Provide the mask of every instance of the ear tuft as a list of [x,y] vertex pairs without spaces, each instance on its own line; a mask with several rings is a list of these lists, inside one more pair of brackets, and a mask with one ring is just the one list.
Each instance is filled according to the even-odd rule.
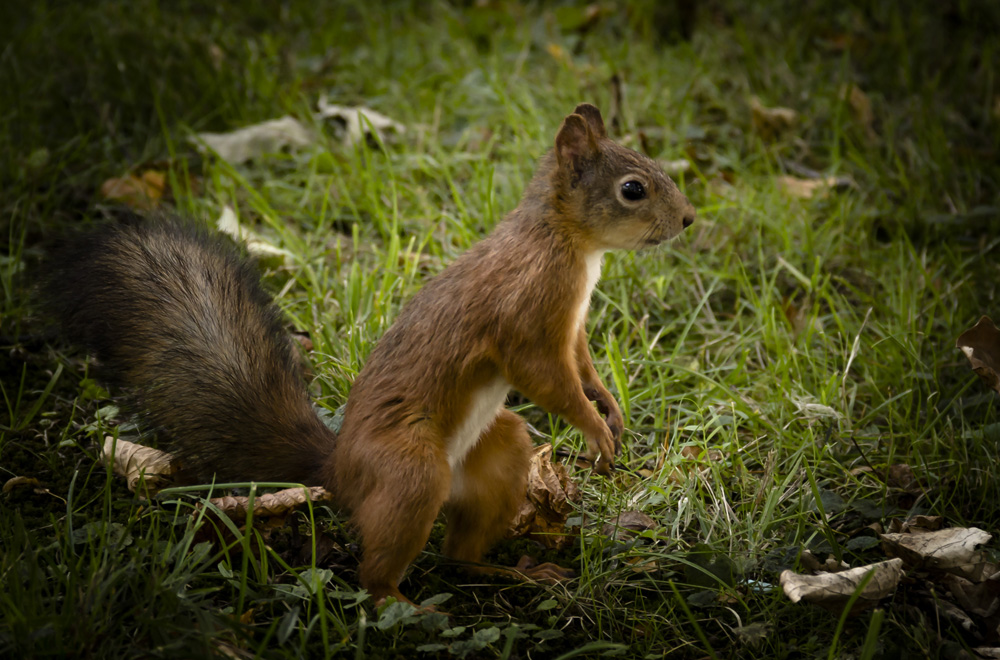
[[583,117],[594,134],[596,138],[605,138],[607,135],[604,123],[600,110],[594,105],[587,103],[582,103],[575,108],[574,113]]
[[571,171],[578,175],[583,171],[586,162],[594,158],[597,154],[597,144],[585,118],[578,114],[571,114],[565,118],[555,140],[555,149],[558,165],[562,169]]

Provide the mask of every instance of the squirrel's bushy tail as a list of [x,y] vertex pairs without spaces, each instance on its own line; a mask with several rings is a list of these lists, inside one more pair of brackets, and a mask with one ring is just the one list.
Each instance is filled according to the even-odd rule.
[[318,484],[317,470],[331,455],[336,435],[321,422],[312,408],[291,339],[282,327],[280,311],[262,287],[254,265],[227,239],[178,218],[158,217],[106,225],[66,241],[53,255],[45,287],[47,303],[68,339],[89,349],[99,359],[99,375],[110,384],[124,387],[144,417],[169,438],[186,471],[192,477],[225,481],[292,481]]

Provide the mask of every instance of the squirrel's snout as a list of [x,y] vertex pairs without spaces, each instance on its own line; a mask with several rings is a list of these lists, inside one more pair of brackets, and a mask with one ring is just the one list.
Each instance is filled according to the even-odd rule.
[[693,224],[696,215],[696,211],[693,205],[688,204],[682,215],[682,224],[684,228],[687,228]]

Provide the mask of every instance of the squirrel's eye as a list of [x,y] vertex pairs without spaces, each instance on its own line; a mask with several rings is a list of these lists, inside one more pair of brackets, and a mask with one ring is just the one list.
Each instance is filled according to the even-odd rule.
[[621,193],[626,200],[633,201],[637,201],[642,199],[645,197],[646,193],[644,186],[638,181],[634,180],[630,180],[623,183],[621,187]]

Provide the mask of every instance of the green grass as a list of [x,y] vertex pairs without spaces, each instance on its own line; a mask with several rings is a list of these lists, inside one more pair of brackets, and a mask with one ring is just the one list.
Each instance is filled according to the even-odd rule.
[[[550,9],[494,1],[483,6],[359,3],[136,3],[33,4],[0,8],[0,237],[1,335],[0,475],[36,477],[46,490],[18,489],[0,496],[0,654],[16,656],[197,657],[233,651],[266,657],[707,657],[942,657],[984,643],[937,616],[917,587],[906,586],[875,611],[849,619],[785,599],[775,584],[803,547],[859,565],[884,557],[863,541],[866,525],[927,511],[951,523],[998,530],[997,402],[968,369],[953,340],[984,313],[996,315],[1000,123],[997,83],[1000,13],[990,2],[953,2],[913,10],[890,4],[702,3],[690,42],[677,39],[679,8],[640,1],[605,9],[586,30],[583,4]],[[84,356],[47,341],[47,325],[31,305],[35,272],[49,244],[70,227],[105,214],[96,192],[104,179],[153,163],[172,174],[173,206],[210,222],[229,204],[246,224],[294,256],[263,276],[293,326],[310,334],[317,401],[332,412],[344,402],[365,357],[412,294],[510,211],[564,115],[582,100],[602,107],[615,137],[662,160],[688,158],[693,167],[677,182],[700,210],[695,224],[675,244],[649,253],[609,255],[590,315],[591,349],[600,374],[619,398],[629,430],[621,469],[611,480],[576,473],[584,491],[579,538],[569,550],[545,554],[525,541],[504,541],[490,559],[512,564],[523,551],[576,568],[578,579],[555,587],[471,580],[439,558],[440,528],[405,580],[404,591],[418,601],[452,594],[442,607],[454,616],[417,616],[395,605],[377,613],[356,593],[357,540],[322,506],[280,530],[240,529],[194,510],[198,493],[178,492],[154,506],[133,497],[95,458],[104,433],[135,433],[88,376]],[[326,125],[316,147],[233,166],[197,154],[187,139],[194,131],[232,129],[288,113],[307,120],[320,93],[337,103],[369,105],[408,126],[402,138],[378,148],[344,149]],[[816,200],[790,200],[774,182],[789,162],[854,180],[847,189]],[[514,403],[542,437],[572,455],[583,440],[567,423],[515,398]],[[751,130],[749,97],[800,113],[792,131],[766,140]],[[650,515],[659,526],[632,539],[602,535],[601,524],[630,509]],[[872,100],[874,137],[857,121],[840,90],[856,83]],[[918,486],[906,491],[888,472],[899,463],[911,466]]]

